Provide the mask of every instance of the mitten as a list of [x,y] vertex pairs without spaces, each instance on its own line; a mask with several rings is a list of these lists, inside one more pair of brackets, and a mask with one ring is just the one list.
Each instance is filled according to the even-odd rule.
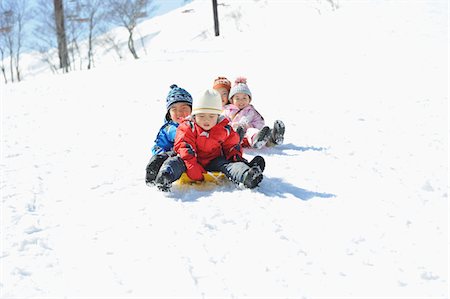
[[196,163],[190,163],[188,162],[184,164],[186,164],[186,169],[187,167],[186,173],[191,180],[199,181],[203,180],[203,173],[207,173],[206,172],[202,166],[200,164]]

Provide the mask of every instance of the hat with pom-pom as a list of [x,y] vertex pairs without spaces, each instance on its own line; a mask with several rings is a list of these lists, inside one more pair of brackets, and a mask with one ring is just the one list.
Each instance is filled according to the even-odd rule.
[[171,89],[166,99],[166,107],[168,111],[172,105],[179,102],[184,102],[188,104],[190,106],[192,106],[193,100],[191,94],[184,89],[179,87],[175,84],[174,84],[170,86]]
[[231,88],[229,96],[230,100],[235,94],[240,93],[242,93],[247,94],[251,99],[252,95],[250,90],[248,87],[247,83],[247,79],[244,77],[238,77],[235,81],[235,85]]
[[218,114],[220,115],[222,112],[222,101],[221,97],[219,93],[213,89],[208,89],[201,95],[195,99],[192,109],[192,115],[203,113]]
[[218,78],[214,80],[213,89],[217,89],[222,87],[227,89],[228,93],[230,91],[231,87],[231,82],[225,77],[218,77]]

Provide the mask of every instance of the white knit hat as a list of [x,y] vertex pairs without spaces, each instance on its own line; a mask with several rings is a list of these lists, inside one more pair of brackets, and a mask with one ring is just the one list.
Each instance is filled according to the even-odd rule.
[[220,94],[216,91],[212,89],[208,89],[198,98],[193,100],[192,112],[192,116],[200,113],[222,114],[222,100]]

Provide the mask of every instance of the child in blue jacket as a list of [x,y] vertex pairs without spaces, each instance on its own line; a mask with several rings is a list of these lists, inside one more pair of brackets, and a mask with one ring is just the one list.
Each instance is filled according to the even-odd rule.
[[152,153],[153,155],[146,167],[146,184],[149,185],[153,184],[161,166],[165,160],[169,157],[176,155],[173,151],[174,142],[177,128],[179,124],[184,120],[184,118],[190,115],[192,110],[192,97],[190,93],[174,84],[173,84],[166,99],[166,105],[167,111],[164,124],[160,129],[155,140],[155,144],[152,149]]

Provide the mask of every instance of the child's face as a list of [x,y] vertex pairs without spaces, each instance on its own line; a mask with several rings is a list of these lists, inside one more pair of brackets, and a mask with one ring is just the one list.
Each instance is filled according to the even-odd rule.
[[205,130],[209,130],[217,124],[219,115],[217,114],[204,113],[200,113],[196,115],[195,116],[195,121],[201,128]]
[[228,97],[229,95],[229,90],[224,87],[221,87],[216,89],[216,91],[221,95],[222,101],[222,106],[223,106],[227,105],[229,101]]
[[170,116],[173,121],[177,123],[179,123],[186,117],[191,114],[191,108],[188,104],[184,103],[176,103],[172,105],[169,110]]
[[249,105],[250,101],[250,97],[246,94],[242,93],[236,93],[231,100],[233,104],[239,108],[240,109],[242,109]]

